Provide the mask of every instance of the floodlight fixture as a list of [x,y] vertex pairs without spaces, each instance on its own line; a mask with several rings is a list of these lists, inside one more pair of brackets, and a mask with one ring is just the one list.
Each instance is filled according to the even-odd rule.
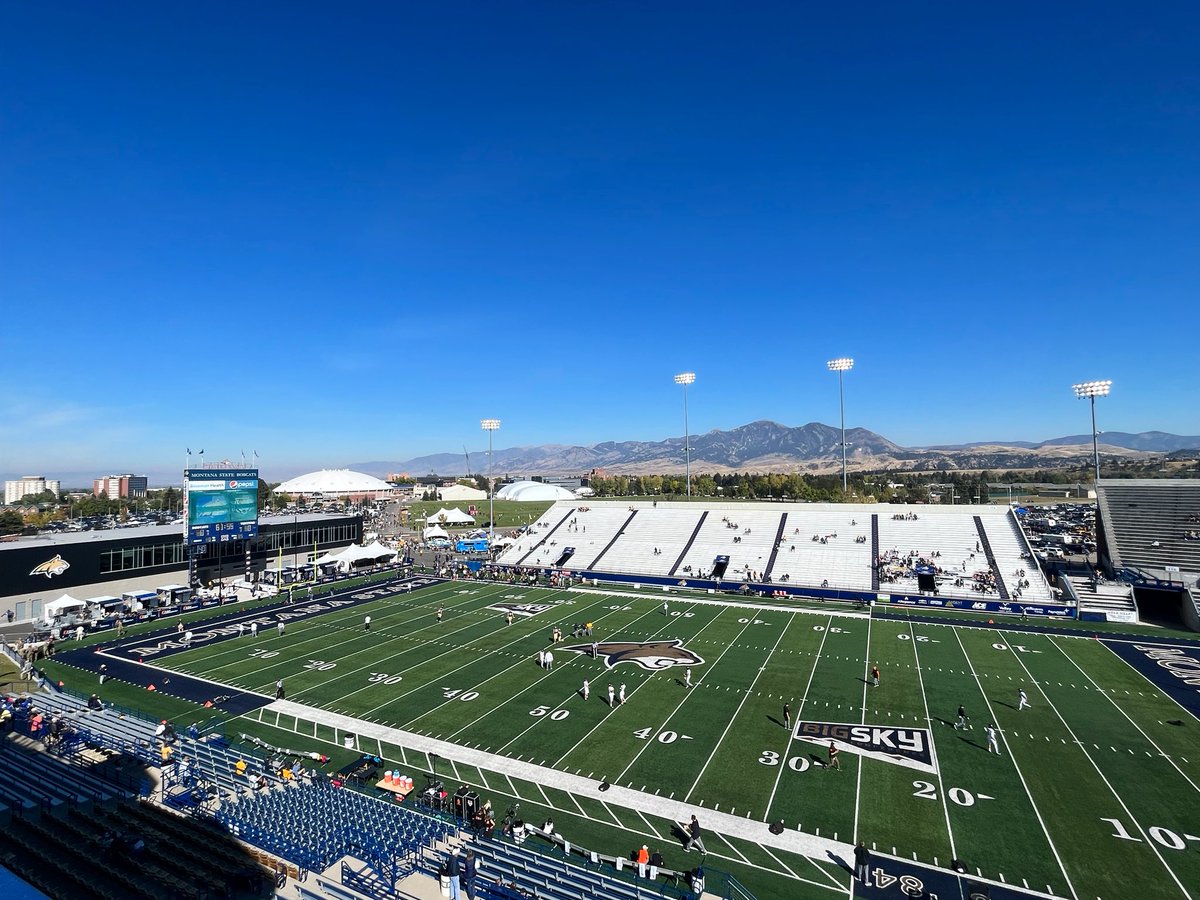
[[688,419],[687,386],[695,382],[696,376],[695,372],[685,372],[674,375],[674,382],[683,387],[683,397],[685,430],[684,439],[686,495],[690,498],[691,492],[690,469],[690,435]]
[[1112,380],[1096,380],[1074,384],[1073,388],[1075,395],[1078,399],[1086,399],[1090,400],[1093,444],[1094,479],[1097,484],[1100,478],[1100,466],[1098,450],[1098,431],[1096,425],[1095,398],[1109,396]]
[[501,420],[494,418],[480,419],[481,428],[488,432],[488,487],[489,509],[489,540],[488,548],[491,553],[494,547],[494,482],[492,473],[493,445],[493,433],[500,428]]
[[839,387],[839,403],[841,418],[841,438],[842,460],[843,491],[844,495],[848,493],[847,460],[847,446],[845,430],[844,399],[843,373],[852,369],[854,361],[852,358],[843,357],[827,361],[827,370],[838,373]]

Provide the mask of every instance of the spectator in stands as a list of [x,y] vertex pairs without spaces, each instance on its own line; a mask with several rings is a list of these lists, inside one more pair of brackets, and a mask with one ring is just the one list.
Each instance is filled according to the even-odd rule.
[[90,697],[86,704],[88,709],[94,711],[98,711],[103,710],[104,706],[97,694],[93,693]]
[[453,847],[447,864],[446,871],[450,881],[450,896],[451,900],[460,900],[460,888],[461,870],[458,847]]
[[474,886],[478,871],[478,865],[473,850],[468,847],[463,864],[462,875],[462,883],[469,900],[474,900]]

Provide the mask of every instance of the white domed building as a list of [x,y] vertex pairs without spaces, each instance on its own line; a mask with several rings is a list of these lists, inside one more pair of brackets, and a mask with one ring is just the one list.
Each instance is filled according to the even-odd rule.
[[568,489],[555,485],[530,481],[521,481],[506,485],[496,492],[495,499],[531,502],[540,502],[564,500],[575,500],[577,496]]
[[298,476],[282,483],[275,489],[276,493],[317,499],[322,498],[334,498],[354,501],[390,499],[394,492],[393,485],[367,474],[345,469],[317,471]]

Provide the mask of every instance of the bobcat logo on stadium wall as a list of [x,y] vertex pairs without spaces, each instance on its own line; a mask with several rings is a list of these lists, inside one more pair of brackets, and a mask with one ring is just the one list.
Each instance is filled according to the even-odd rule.
[[[621,663],[633,663],[652,671],[665,669],[675,666],[688,666],[704,664],[704,660],[684,646],[680,639],[643,642],[623,642],[611,641],[599,642],[596,646],[596,656],[603,659],[607,668],[612,668]],[[562,649],[591,657],[593,650],[593,644],[576,644]]]
[[70,567],[70,563],[65,560],[59,555],[56,554],[53,558],[42,563],[37,566],[30,572],[30,576],[43,575],[49,579],[54,576],[63,574]]

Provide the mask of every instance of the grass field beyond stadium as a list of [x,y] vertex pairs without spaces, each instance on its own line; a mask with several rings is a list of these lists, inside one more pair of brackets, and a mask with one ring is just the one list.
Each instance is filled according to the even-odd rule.
[[[343,735],[322,720],[329,711],[530,765],[533,777],[541,767],[695,806],[701,821],[729,813],[755,826],[763,840],[709,833],[709,864],[736,872],[762,898],[847,896],[849,875],[828,859],[809,860],[771,844],[765,822],[847,843],[859,837],[882,854],[945,869],[955,858],[992,881],[1063,897],[1188,897],[1200,886],[1200,748],[1196,719],[1099,640],[986,628],[919,624],[820,611],[789,611],[693,598],[632,597],[599,591],[526,589],[490,583],[453,582],[388,596],[251,637],[230,638],[157,659],[154,664],[268,695],[282,678],[290,700],[312,709],[312,716],[266,709],[229,724],[286,746],[339,743]],[[518,798],[529,819],[551,815],[565,836],[618,855],[647,842],[661,848],[673,868],[695,864],[672,836],[672,819],[603,803],[603,795],[571,791],[452,759],[432,759],[400,738],[363,747],[407,768],[435,769],[476,787],[499,808]],[[846,745],[838,769],[828,768],[826,746],[797,732],[796,723],[873,726],[885,752],[865,755]],[[901,730],[929,730],[931,766],[901,762],[885,751]],[[572,623],[594,622],[593,639],[571,640]],[[997,724],[1001,754],[987,752],[984,728]],[[608,685],[626,691],[626,704],[607,707]],[[544,648],[555,653],[550,671],[535,659]],[[969,728],[954,728],[959,704],[966,708]],[[554,624],[568,632],[564,642],[549,644]],[[518,607],[507,626],[500,604]],[[783,725],[783,703],[789,704],[792,728]],[[881,684],[871,685],[870,669],[878,664]],[[1032,708],[1017,709],[1022,687]],[[590,655],[591,640],[602,644],[599,659]]]

